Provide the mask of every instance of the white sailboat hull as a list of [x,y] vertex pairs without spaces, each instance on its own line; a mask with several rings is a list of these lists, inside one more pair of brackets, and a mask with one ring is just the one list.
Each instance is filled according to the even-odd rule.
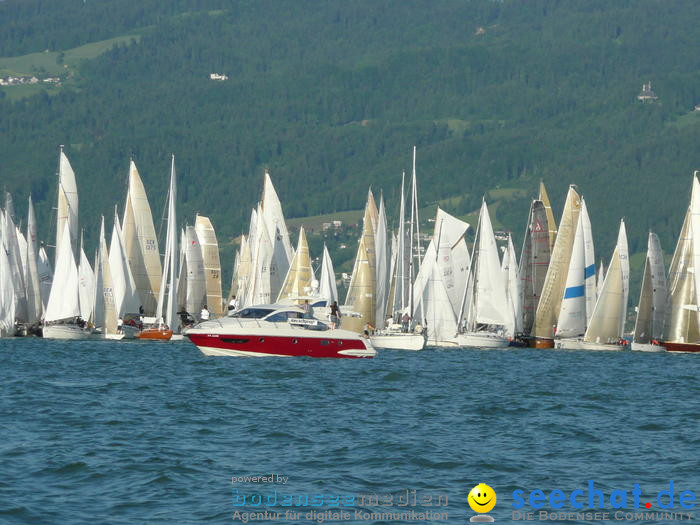
[[582,340],[584,339],[570,338],[554,339],[554,349],[581,350],[623,351],[627,349],[626,345],[613,344],[589,342]]
[[654,344],[646,343],[648,344],[632,342],[631,345],[631,351],[656,352],[666,352],[666,348],[663,346]]
[[45,325],[42,330],[43,338],[71,340],[82,340],[91,338],[93,335],[89,330],[85,330],[76,325],[70,324],[59,324],[55,325]]
[[508,348],[511,342],[506,338],[497,334],[488,332],[466,332],[457,335],[457,344],[459,347],[478,348]]
[[425,348],[426,341],[424,335],[420,334],[396,332],[392,333],[374,335],[370,337],[372,345],[375,349],[385,349],[400,350],[419,351]]

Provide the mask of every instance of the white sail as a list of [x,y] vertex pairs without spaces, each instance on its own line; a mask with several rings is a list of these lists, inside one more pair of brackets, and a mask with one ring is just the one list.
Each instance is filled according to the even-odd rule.
[[[275,232],[275,226],[279,231],[280,239],[283,245],[288,266],[290,262],[293,254],[293,252],[280,200],[272,183],[269,173],[266,171],[264,175],[264,185],[262,201],[262,207],[265,223],[268,229],[268,235],[272,238]],[[286,268],[279,269],[286,274]]]
[[223,313],[222,291],[221,280],[221,270],[219,254],[219,249],[215,231],[208,217],[197,215],[195,223],[195,231],[202,253],[202,257],[204,268],[206,295],[206,304],[209,311],[216,317],[220,317]]
[[616,344],[623,335],[626,316],[627,302],[629,286],[629,265],[626,233],[624,221],[621,221],[617,243],[604,281],[602,293],[596,304],[591,320],[584,336],[584,340],[588,342],[607,344]]
[[154,228],[151,210],[142,180],[132,159],[130,163],[129,178],[129,186],[122,224],[122,231],[128,259],[141,303],[147,315],[154,315],[156,309],[162,272],[158,243]]
[[27,241],[19,226],[16,226],[16,230],[17,244],[19,249],[20,261],[20,268],[21,272],[24,282],[26,289],[27,263],[27,259],[26,255],[27,249]]
[[96,269],[96,280],[95,305],[93,317],[95,326],[100,327],[103,335],[113,335],[117,334],[118,315],[115,303],[109,257],[105,239],[104,220],[102,216],[100,231],[100,235]]
[[[15,329],[15,298],[14,287],[12,281],[12,274],[9,261],[6,250],[2,246],[4,239],[3,228],[0,228],[0,337],[14,335]],[[0,209],[0,223],[4,222],[2,218],[4,214]]]
[[582,214],[579,214],[578,221],[568,268],[567,278],[558,318],[556,337],[577,337],[585,334],[587,323],[585,287],[585,241]]
[[140,301],[136,289],[136,285],[129,265],[122,233],[118,218],[115,209],[115,214],[109,252],[109,261],[112,277],[114,299],[117,312],[120,318],[126,313],[135,313],[139,311]]
[[599,297],[602,292],[602,288],[605,277],[605,270],[604,263],[601,259],[597,275],[596,283],[596,297]]
[[475,324],[496,325],[506,325],[508,321],[507,313],[508,309],[505,288],[500,268],[500,261],[495,238],[487,206],[483,200],[480,215],[480,228],[478,234],[478,250],[476,255],[479,259],[472,264],[476,266],[474,285],[474,306],[475,310],[473,320]]
[[45,310],[50,293],[53,277],[53,270],[47,254],[44,247],[42,245],[39,249],[38,262],[38,271],[40,283],[41,296],[42,306],[43,306],[42,310]]
[[206,299],[206,287],[204,271],[204,265],[201,248],[194,227],[188,225],[186,228],[186,255],[187,277],[186,310],[193,316],[198,317]]
[[436,264],[442,273],[442,281],[447,292],[455,317],[459,312],[463,291],[467,282],[470,264],[470,257],[465,238],[470,225],[447,213],[438,207],[436,217],[433,238],[438,250]]
[[332,261],[325,243],[324,245],[321,270],[319,281],[319,293],[320,297],[326,299],[329,305],[338,301],[338,294],[335,274]]
[[661,339],[663,332],[663,328],[665,317],[665,312],[668,295],[667,283],[663,255],[658,236],[654,233],[650,231],[648,241],[648,257],[651,275],[652,293],[652,321],[651,334],[654,339]]
[[241,238],[240,256],[236,274],[237,286],[237,299],[240,306],[249,305],[246,294],[248,290],[248,283],[251,277],[252,259],[249,239],[244,234]]
[[55,245],[57,250],[55,256],[56,266],[59,256],[59,250],[62,245],[61,238],[67,223],[72,252],[77,252],[78,247],[77,243],[78,239],[78,214],[79,202],[75,174],[69,161],[63,151],[63,147],[61,146],[59,157],[59,178],[57,212],[56,239]]
[[59,255],[56,265],[52,287],[44,318],[44,322],[50,322],[74,318],[80,316],[79,287],[78,271],[72,251],[69,225],[66,221],[61,237],[61,245],[58,249]]
[[41,288],[37,258],[37,235],[35,215],[31,197],[30,195],[28,202],[27,240],[26,253],[26,262],[27,266],[25,283],[26,287],[27,307],[28,314],[27,323],[33,323],[41,319],[43,311],[43,306],[41,296]]
[[380,200],[375,238],[376,276],[376,292],[375,313],[376,327],[380,329],[384,328],[385,318],[389,288],[389,279],[390,277],[389,270],[387,224],[383,195]]
[[6,192],[6,206],[4,215],[3,242],[8,257],[14,290],[15,300],[15,317],[22,322],[26,322],[28,317],[27,308],[27,301],[22,264],[21,250],[17,235],[17,229],[12,216],[13,210],[11,195]]
[[584,240],[584,291],[586,306],[586,325],[591,318],[597,299],[597,293],[596,272],[594,247],[591,224],[585,201],[582,197],[581,202],[580,219],[582,223]]
[[506,333],[511,336],[522,331],[522,320],[520,280],[518,272],[518,264],[510,233],[508,239],[508,245],[503,257],[502,265],[502,269],[506,290],[506,296],[511,318],[506,326]]
[[78,269],[79,283],[79,292],[80,316],[86,321],[91,319],[94,306],[96,286],[95,275],[93,270],[84,252],[82,240],[81,238],[80,253],[80,261]]
[[[171,329],[176,326],[177,319],[176,315],[177,305],[176,296],[177,286],[176,282],[178,257],[177,240],[176,207],[176,199],[177,193],[176,182],[175,161],[174,154],[171,159],[171,170],[168,197],[168,205],[166,239],[166,249],[164,257],[162,277],[156,311],[156,319],[162,319]],[[168,293],[167,304],[165,300],[166,289]]]

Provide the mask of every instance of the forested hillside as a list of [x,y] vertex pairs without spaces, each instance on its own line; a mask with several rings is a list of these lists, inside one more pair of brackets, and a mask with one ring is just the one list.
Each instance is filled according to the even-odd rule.
[[[289,218],[361,208],[369,184],[395,206],[402,170],[410,171],[411,147],[418,145],[419,192],[425,203],[451,197],[447,210],[462,215],[477,209],[484,192],[496,188],[523,189],[533,195],[541,177],[547,184],[558,215],[568,184],[576,183],[588,202],[599,258],[608,259],[620,217],[626,217],[631,253],[645,250],[647,229],[658,231],[665,251],[672,251],[688,199],[692,170],[700,167],[700,113],[692,110],[700,101],[700,5],[696,0],[470,1],[413,0],[401,2],[279,0],[275,1],[9,0],[0,3],[0,58],[50,51],[65,71],[61,86],[21,99],[10,86],[0,89],[0,181],[20,201],[31,191],[41,219],[48,221],[54,201],[58,144],[64,144],[78,176],[82,219],[88,240],[95,235],[99,218],[123,200],[129,156],[133,155],[146,183],[156,218],[164,206],[170,152],[177,154],[181,219],[198,212],[210,216],[222,240],[241,234],[260,193],[263,169],[269,168]],[[125,35],[138,36],[79,63],[61,64],[72,48]],[[498,220],[520,240],[529,203],[525,198],[498,207]],[[659,100],[645,104],[636,99],[643,82],[651,81]],[[45,221],[40,234],[50,242],[52,229]],[[213,72],[229,75],[227,82],[210,81]],[[13,73],[42,73],[27,60],[27,70]]]

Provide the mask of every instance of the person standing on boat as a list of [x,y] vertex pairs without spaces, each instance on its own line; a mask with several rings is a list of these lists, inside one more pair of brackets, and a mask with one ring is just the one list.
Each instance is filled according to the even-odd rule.
[[409,330],[410,317],[408,313],[407,312],[403,314],[402,321],[402,332],[407,333]]
[[339,327],[340,321],[341,313],[336,301],[334,301],[330,308],[330,320],[332,329]]
[[200,321],[208,321],[210,318],[210,313],[207,307],[207,305],[204,305],[200,313]]
[[301,306],[301,308],[303,311],[303,317],[306,318],[313,318],[313,308],[309,302],[308,298]]
[[235,295],[233,295],[232,298],[229,303],[228,308],[229,311],[235,311],[239,309],[239,304],[237,299]]

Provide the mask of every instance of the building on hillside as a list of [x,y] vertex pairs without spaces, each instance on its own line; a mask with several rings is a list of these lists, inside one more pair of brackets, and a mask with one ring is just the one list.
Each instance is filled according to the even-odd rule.
[[210,75],[210,79],[213,80],[220,81],[224,81],[228,80],[228,76],[224,74],[212,73]]
[[642,91],[638,94],[637,99],[643,102],[655,102],[658,98],[652,89],[650,81],[642,86]]

